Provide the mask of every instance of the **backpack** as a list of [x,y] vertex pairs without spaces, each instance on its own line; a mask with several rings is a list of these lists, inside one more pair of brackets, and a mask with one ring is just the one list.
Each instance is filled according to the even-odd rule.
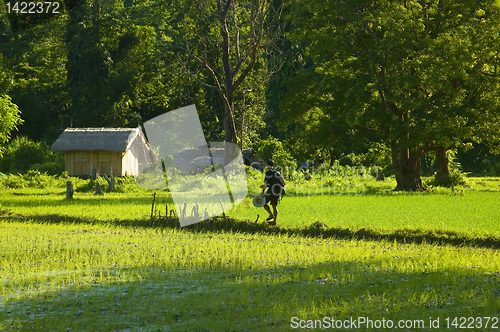
[[[273,174],[272,179],[272,183],[270,184],[270,188],[272,193],[279,192],[279,195],[276,195],[282,197],[286,194],[286,192],[285,188],[286,182],[284,178],[279,171],[272,169]],[[275,185],[279,187],[279,191],[274,189]]]

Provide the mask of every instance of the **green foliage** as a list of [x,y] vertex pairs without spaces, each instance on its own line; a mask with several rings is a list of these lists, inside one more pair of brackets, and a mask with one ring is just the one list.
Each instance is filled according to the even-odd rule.
[[[497,250],[489,248],[489,243],[498,249],[500,231],[497,214],[498,193],[467,191],[464,196],[449,195],[451,190],[443,188],[440,194],[386,192],[382,195],[357,196],[353,195],[288,197],[279,205],[282,225],[270,228],[254,221],[259,209],[251,207],[250,199],[245,200],[237,214],[252,222],[220,218],[186,229],[178,229],[163,218],[150,220],[152,194],[120,194],[97,197],[81,193],[73,200],[64,200],[64,193],[51,194],[46,190],[0,191],[0,199],[5,207],[0,208],[0,255],[2,271],[0,322],[5,322],[6,330],[120,330],[133,329],[162,330],[167,326],[174,330],[203,330],[214,326],[219,330],[270,330],[290,330],[290,317],[311,320],[332,317],[348,320],[352,315],[390,320],[422,319],[427,323],[430,316],[494,317],[500,308],[500,302],[496,293],[500,264]],[[164,213],[168,198],[157,194],[158,206]],[[498,187],[498,179],[489,179],[492,187]],[[144,306],[144,303],[161,303],[161,306]],[[67,320],[68,314],[78,319]]]
[[454,150],[448,150],[447,153],[449,165],[448,166],[450,174],[449,180],[445,181],[442,179],[433,178],[435,179],[431,183],[432,185],[437,186],[468,186],[469,184],[467,178],[467,174],[463,172],[462,165],[458,162],[456,156],[458,151]]
[[485,144],[474,144],[473,148],[467,151],[458,150],[457,155],[457,161],[459,161],[463,168],[463,170],[475,176],[495,176],[500,175],[500,156],[498,155],[491,154],[488,148]]
[[10,135],[11,131],[16,128],[16,126],[22,123],[23,121],[20,116],[20,112],[17,106],[13,103],[8,95],[0,95],[0,156],[1,158],[5,149],[4,144],[8,142],[11,136]]
[[390,149],[383,144],[377,143],[373,143],[375,144],[370,144],[370,146],[366,152],[358,154],[352,153],[342,155],[337,161],[338,166],[352,166],[369,168],[378,170],[378,172],[383,173],[387,176],[393,174],[393,169],[392,162],[391,153]]
[[[321,153],[335,159],[351,153],[369,158],[360,163],[387,165],[386,151],[374,151],[371,142],[397,141],[399,147],[420,150],[433,142],[451,149],[460,146],[466,140],[487,145],[493,152],[498,143],[498,84],[494,75],[499,45],[498,10],[491,2],[476,3],[472,1],[424,3],[416,0],[403,2],[319,1],[290,1],[278,25],[266,27],[274,19],[269,16],[264,20],[267,31],[265,46],[257,48],[255,65],[242,60],[251,46],[251,16],[254,12],[250,4],[235,2],[228,15],[228,30],[233,47],[239,30],[240,54],[231,46],[228,59],[233,72],[247,68],[252,70],[234,92],[236,136],[243,138],[242,147],[251,147],[260,138],[270,134],[282,142],[292,159],[306,161]],[[225,104],[220,92],[225,93],[223,53],[216,2],[175,0],[168,6],[143,0],[122,2],[86,0],[61,4],[63,14],[39,21],[38,16],[2,15],[0,24],[0,67],[0,92],[2,105],[18,115],[21,109],[24,122],[19,133],[37,141],[44,138],[51,143],[66,126],[135,126],[163,112],[192,103],[197,104],[204,131],[209,141],[224,140]],[[493,173],[500,169],[494,160],[463,164],[466,170],[479,163],[485,167],[473,171],[477,174]],[[61,161],[55,158],[33,166],[52,175],[60,171]],[[272,5],[269,15],[279,8],[281,1],[266,1],[262,6]],[[0,116],[0,141],[5,140],[3,124],[10,118]],[[289,156],[282,156],[284,165],[291,163]],[[392,173],[390,165],[383,172]],[[0,8],[5,14],[5,3]]]
[[[58,135],[67,117],[68,108],[70,103],[65,92],[66,65],[66,54],[62,38],[64,31],[64,15],[59,15],[50,20],[33,24],[24,29],[10,33],[8,42],[0,43],[0,57],[3,56],[3,67],[7,68],[6,75],[8,79],[7,91],[22,112],[24,123],[19,129],[20,135],[28,136],[31,140],[39,140],[43,138],[50,140],[57,138],[50,134],[55,127],[58,131]],[[34,15],[20,14],[21,17]]]
[[265,160],[273,159],[276,168],[281,168],[296,167],[296,162],[288,151],[285,150],[283,143],[276,138],[270,136],[266,139],[260,140],[257,146],[257,155]]
[[59,152],[54,154],[50,153],[49,155],[45,157],[44,161],[41,163],[31,164],[30,169],[39,171],[43,173],[46,173],[50,175],[58,175],[63,173],[65,168],[65,161],[64,152]]
[[92,193],[95,191],[96,183],[97,182],[98,182],[102,185],[101,181],[98,181],[90,179],[89,180],[83,181],[78,185],[74,185],[74,191],[77,193]]
[[[364,145],[368,141],[391,143],[399,151],[408,150],[408,154],[399,154],[399,159],[394,160],[394,165],[400,165],[402,183],[413,168],[405,168],[410,157],[414,167],[418,157],[438,146],[448,149],[460,146],[464,140],[470,139],[494,142],[500,135],[498,104],[499,84],[494,74],[500,43],[498,39],[500,28],[498,9],[489,2],[478,4],[474,1],[425,3],[413,1],[378,1],[370,2],[348,1],[304,1],[293,3],[294,13],[292,17],[294,28],[288,35],[298,45],[304,45],[304,57],[313,63],[289,82],[289,92],[281,108],[290,120],[300,122],[309,117],[319,119],[315,132],[320,134],[322,128],[329,129],[328,144],[337,141],[339,146]],[[308,21],[302,18],[314,12],[314,19]]]
[[56,181],[54,177],[47,175],[49,174],[38,172],[40,171],[33,170],[29,170],[24,174],[22,175],[27,187],[30,188],[44,188],[56,185]]
[[384,144],[378,143],[374,143],[369,147],[367,152],[363,154],[361,162],[363,166],[370,167],[378,167],[379,171],[387,175],[391,175],[393,171],[391,153],[390,149]]
[[65,160],[64,153],[52,153],[47,145],[44,141],[35,142],[24,136],[18,136],[10,143],[3,158],[0,158],[0,171],[8,173],[24,173],[29,170],[35,170],[52,175],[56,175],[61,174],[64,170]]
[[49,176],[48,174],[33,170],[29,170],[24,174],[11,174],[7,176],[0,176],[0,186],[6,188],[16,189],[29,188],[36,188],[41,189],[61,185],[53,176]]
[[[29,170],[24,174],[0,174],[0,188],[9,189],[25,189],[66,188],[67,181],[72,181],[75,193],[81,193],[92,194],[95,192],[96,182],[100,183],[102,192],[110,193],[109,185],[105,179],[101,177],[97,180],[86,180],[79,178],[69,177],[67,172],[63,171],[58,175],[50,175],[46,172],[42,172],[38,170]],[[134,177],[128,176],[115,178],[115,193],[126,193],[147,192],[136,185]]]
[[34,165],[44,163],[47,158],[52,154],[49,150],[48,146],[43,142],[35,142],[24,136],[20,136],[12,140],[7,149],[4,158],[0,159],[0,171],[14,173],[24,173],[30,169]]

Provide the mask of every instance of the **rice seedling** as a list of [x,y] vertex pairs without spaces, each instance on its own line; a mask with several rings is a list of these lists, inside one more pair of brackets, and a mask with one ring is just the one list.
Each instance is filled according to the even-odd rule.
[[[408,324],[438,330],[460,327],[460,317],[490,318],[490,329],[500,312],[500,262],[498,250],[465,244],[467,239],[487,238],[497,244],[500,231],[496,217],[498,193],[475,190],[475,185],[459,195],[446,188],[432,194],[403,194],[386,191],[382,185],[376,189],[377,194],[355,195],[290,195],[281,202],[277,228],[265,227],[253,222],[262,211],[253,207],[249,198],[229,213],[235,218],[252,222],[227,221],[220,228],[216,221],[182,229],[166,225],[165,216],[173,206],[168,192],[158,192],[153,210],[154,223],[150,223],[152,192],[138,190],[132,193],[108,193],[99,197],[87,192],[78,192],[73,200],[66,200],[63,186],[3,189],[0,194],[0,330],[72,331],[91,330],[253,331],[258,330],[286,330],[298,326],[327,328],[327,324],[338,321],[355,321],[359,330],[374,330],[367,323],[360,326],[360,318],[370,319],[374,325],[389,321],[406,323],[401,330],[413,330]],[[419,244],[396,241],[390,235],[407,234],[427,234]],[[461,234],[459,245],[438,245],[425,242],[433,236],[442,240]],[[498,182],[488,180],[482,190],[494,191]],[[376,242],[363,237],[369,230],[380,236]],[[349,237],[336,236],[345,230],[352,231]],[[330,238],[328,232],[338,229]]]
[[306,238],[295,236],[244,234],[221,232],[193,232],[188,229],[175,229],[58,223],[20,222],[5,219],[0,225],[1,239],[2,282],[0,290],[0,320],[8,329],[61,330],[233,330],[240,331],[275,329],[288,331],[293,317],[304,319],[367,317],[374,319],[426,319],[436,317],[497,315],[500,305],[497,295],[500,263],[497,250],[398,244],[383,242]]

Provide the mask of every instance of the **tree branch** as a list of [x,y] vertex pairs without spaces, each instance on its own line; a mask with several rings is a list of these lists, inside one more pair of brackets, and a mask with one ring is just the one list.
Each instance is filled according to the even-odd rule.
[[224,91],[215,72],[212,67],[208,64],[207,59],[206,50],[206,46],[203,42],[203,44],[205,48],[205,59],[203,60],[199,57],[190,51],[189,47],[189,43],[184,49],[189,55],[195,59],[205,67],[209,72],[214,80],[216,85],[212,85],[205,83],[200,80],[194,75],[187,70],[186,71],[187,74],[193,78],[198,82],[203,85],[210,88],[213,88],[218,91],[226,103],[227,99],[224,93]]
[[239,28],[237,24],[236,6],[237,5],[233,4],[233,18],[235,30],[235,44],[236,60],[239,64],[240,60],[240,32]]
[[224,99],[229,109],[231,109],[231,103],[229,100],[232,95],[228,91],[232,91],[233,81],[233,77],[231,69],[229,52],[230,54],[230,48],[229,33],[227,25],[227,17],[229,9],[232,4],[232,0],[227,0],[223,9],[222,0],[217,0],[217,4],[219,15],[219,21],[221,34],[223,41],[222,51],[223,51],[222,57],[222,61],[225,75],[225,87],[226,93]]

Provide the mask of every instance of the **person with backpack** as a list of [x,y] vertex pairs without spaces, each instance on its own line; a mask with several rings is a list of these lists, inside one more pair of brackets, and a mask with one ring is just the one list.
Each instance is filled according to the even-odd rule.
[[[277,218],[278,212],[277,206],[279,202],[281,195],[284,194],[284,187],[286,183],[282,175],[278,171],[274,169],[274,161],[271,159],[267,161],[266,170],[264,184],[260,186],[262,189],[262,197],[266,197],[266,203],[263,208],[269,213],[269,217],[266,219],[271,225],[275,226]],[[269,202],[273,208],[273,213],[268,205]]]

